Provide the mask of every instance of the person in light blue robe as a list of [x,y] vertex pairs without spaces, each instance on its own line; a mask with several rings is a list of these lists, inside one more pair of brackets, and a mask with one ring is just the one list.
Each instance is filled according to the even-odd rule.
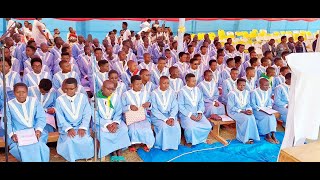
[[152,55],[152,59],[155,64],[157,64],[159,59],[159,58],[163,58],[165,53],[164,50],[165,50],[164,45],[164,44],[161,40],[161,42],[159,41],[153,44]]
[[291,81],[291,73],[287,73],[285,77],[286,80],[285,83],[283,83],[279,85],[275,88],[274,101],[273,109],[274,109],[280,113],[280,119],[283,121],[282,126],[285,127],[287,118],[289,101],[289,96]]
[[76,79],[79,85],[80,83],[79,75],[74,71],[71,71],[71,64],[68,62],[63,60],[59,63],[62,70],[63,71],[60,71],[55,74],[54,75],[52,81],[53,85],[56,90],[60,88],[62,84],[63,80],[64,80],[71,77]]
[[[46,124],[46,119],[45,112],[43,108],[36,98],[32,97],[28,97],[28,91],[27,86],[23,83],[17,83],[14,87],[14,91],[16,98],[9,101],[7,105],[8,106],[6,110],[7,116],[8,138],[9,151],[18,161],[25,162],[49,162],[50,154],[49,148],[46,144],[48,136],[47,132],[44,128]],[[36,143],[27,145],[19,145],[19,140],[17,135],[17,131],[24,130],[27,129],[33,129],[38,140]]]
[[[109,66],[109,64],[107,60],[100,60],[98,63],[99,68],[99,72],[96,72],[95,83],[95,91],[92,88],[91,91],[94,92],[96,92],[101,89],[102,86],[104,81],[107,80],[108,80]],[[92,84],[91,86],[93,86]]]
[[83,36],[82,35],[78,35],[78,42],[73,44],[72,49],[72,55],[74,59],[77,59],[80,54],[84,53],[85,40]]
[[250,92],[250,91],[254,90],[257,86],[256,83],[257,81],[255,76],[256,74],[255,68],[251,67],[247,67],[246,70],[246,75],[242,77],[242,78],[246,80],[246,85],[245,89]]
[[278,85],[285,83],[285,75],[290,72],[290,71],[289,67],[285,66],[280,68],[280,72],[278,76],[274,77],[274,85],[275,89]]
[[[92,63],[93,59],[91,53],[90,46],[84,46],[84,54],[79,55],[77,59],[77,63],[79,68],[81,79],[80,77],[82,86],[86,86],[89,87],[90,85],[91,78],[92,74]],[[96,63],[95,65],[97,65]]]
[[14,71],[18,73],[20,73],[21,69],[22,69],[21,66],[21,62],[16,58],[12,56],[11,55],[10,51],[8,47],[5,47],[4,52],[5,57],[6,59],[10,59],[12,64],[12,71]]
[[150,55],[153,53],[152,48],[149,44],[149,41],[147,36],[145,36],[141,39],[143,40],[143,44],[138,45],[137,54],[138,63],[139,61],[140,63],[144,61],[144,54],[148,53]]
[[158,60],[158,64],[157,65],[151,72],[151,82],[157,86],[159,85],[159,81],[161,76],[169,76],[169,70],[166,66],[166,60],[162,57],[161,56]]
[[92,137],[90,135],[90,131],[89,126],[92,114],[91,108],[89,102],[87,98],[84,94],[80,93],[76,93],[77,89],[77,80],[74,78],[70,78],[65,81],[66,94],[64,94],[58,98],[57,98],[55,106],[56,110],[57,123],[59,132],[59,137],[57,143],[57,153],[66,159],[67,161],[74,162],[79,159],[88,159],[94,157],[94,145]]
[[174,66],[171,66],[169,69],[170,76],[169,77],[170,89],[171,89],[175,92],[176,96],[177,94],[184,85],[183,81],[180,77],[180,76],[179,72],[180,73],[178,68]]
[[54,63],[53,58],[54,58],[52,54],[48,49],[48,45],[46,43],[42,43],[41,42],[39,50],[38,48],[37,50],[38,54],[39,54],[42,61],[44,65],[45,65],[50,69],[50,73],[53,73]]
[[[200,66],[200,61],[196,60],[198,59],[192,58],[190,61],[190,66],[186,71],[184,75],[184,77],[186,76],[185,75],[190,73],[195,75],[196,79],[196,83],[199,84],[203,79],[203,73],[200,69],[199,64]],[[187,83],[185,82],[184,82],[185,84]],[[183,79],[185,80],[185,78]]]
[[128,61],[126,59],[126,55],[124,51],[119,51],[118,54],[118,58],[117,60],[113,60],[113,62],[111,68],[112,69],[117,71],[120,76],[127,71],[128,67],[127,63]]
[[126,148],[131,145],[128,133],[128,128],[124,121],[122,121],[122,112],[121,95],[114,93],[115,87],[114,83],[109,80],[103,81],[103,85],[97,94],[97,102],[96,125],[97,125],[95,130],[97,133],[97,138],[100,144],[99,145],[98,157],[100,158],[106,156],[111,153],[111,162],[118,161],[126,161],[122,154],[122,149]]
[[39,83],[39,85],[37,86],[32,86],[28,88],[28,96],[34,97],[37,98],[37,99],[43,107],[46,113],[47,126],[46,124],[45,129],[48,132],[53,132],[57,129],[55,121],[55,109],[54,107],[56,98],[57,98],[56,92],[54,88],[52,88],[52,82],[48,79],[42,79]]
[[214,81],[217,85],[217,87],[221,89],[222,88],[222,84],[223,82],[221,76],[221,72],[218,68],[218,65],[217,60],[210,60],[209,63],[208,71],[209,70],[211,71],[213,76],[212,75],[212,80],[214,80]]
[[223,115],[225,114],[225,108],[223,104],[218,100],[219,96],[219,91],[217,85],[217,84],[213,79],[213,74],[211,70],[206,70],[204,73],[204,80],[198,84],[198,87],[201,91],[203,95],[204,102],[205,108],[204,114],[208,119],[212,114]]
[[108,74],[108,79],[114,83],[115,84],[115,88],[116,88],[114,93],[116,93],[121,96],[122,96],[122,94],[126,91],[127,91],[128,88],[126,86],[123,82],[119,81],[119,76],[117,71],[115,70],[110,70]]
[[222,90],[221,101],[225,106],[227,103],[228,99],[227,95],[228,97],[229,92],[236,88],[236,82],[238,78],[237,79],[239,72],[239,70],[235,68],[232,68],[230,74],[231,77],[225,80],[224,81],[222,85]]
[[179,55],[179,61],[174,64],[173,66],[178,67],[180,74],[180,78],[182,79],[186,78],[184,77],[186,70],[187,72],[188,66],[187,62],[186,64],[187,58],[187,54],[184,52],[180,52]]
[[[60,71],[62,70],[59,64],[62,60],[64,60],[70,63],[71,67],[71,70],[76,72],[79,76],[80,74],[80,72],[77,62],[75,61],[76,60],[72,58],[68,52],[64,52],[61,54],[61,58],[58,58],[58,59],[54,61],[53,74],[55,74]],[[62,47],[63,51],[65,51],[64,49],[68,48],[66,47]]]
[[[10,60],[9,59],[5,59],[5,70],[4,68],[6,79],[6,91],[8,99],[9,100],[13,99],[15,96],[14,97],[13,87],[15,84],[21,82],[20,75],[16,72],[11,70],[12,65]],[[0,86],[4,87],[3,86],[3,71],[2,67],[3,67],[1,64],[0,69]],[[0,64],[4,63],[3,62],[2,58],[0,61]]]
[[128,64],[128,68],[125,72],[121,74],[121,80],[125,83],[127,88],[129,88],[131,83],[131,77],[135,75],[138,75],[139,73],[139,71],[137,63],[132,60],[129,60],[127,64]]
[[[270,59],[266,57],[262,57],[260,61],[261,63],[261,64],[257,69],[257,74],[256,72],[257,76],[257,81],[259,81],[259,77],[260,79],[262,73],[266,73],[266,69],[271,66],[271,61]],[[256,83],[259,84],[259,82]]]
[[139,70],[143,69],[147,69],[150,73],[155,67],[156,69],[156,65],[152,62],[151,61],[151,55],[149,53],[145,53],[143,56],[143,60],[142,61],[139,65]]
[[53,60],[54,62],[59,58],[61,58],[61,55],[62,51],[61,53],[62,46],[64,42],[61,37],[56,37],[55,36],[54,41],[55,46],[52,48],[51,48],[50,52],[51,52],[53,56]]
[[38,86],[39,83],[41,79],[48,79],[52,80],[52,77],[50,72],[44,71],[42,69],[42,61],[40,58],[36,57],[31,60],[32,71],[26,74],[24,74],[23,79],[23,81],[28,87],[33,86]]
[[142,80],[142,90],[144,91],[148,91],[146,92],[150,93],[155,89],[157,88],[157,85],[156,85],[150,81],[150,76],[151,76],[150,72],[146,69],[141,69],[143,70],[140,70],[139,74]]
[[138,144],[142,145],[144,151],[149,152],[151,147],[153,147],[155,140],[152,129],[151,130],[150,116],[146,111],[151,110],[150,95],[149,93],[145,91],[141,91],[142,87],[142,81],[140,76],[139,75],[135,75],[131,77],[131,85],[132,89],[128,91],[123,94],[122,102],[123,112],[124,114],[129,111],[136,111],[141,107],[145,108],[145,113],[146,119],[132,124],[128,125],[129,133],[130,140],[132,145],[130,146],[129,150],[131,151],[135,151],[137,147]]
[[273,143],[279,144],[279,142],[276,138],[275,134],[277,125],[277,122],[274,114],[270,115],[266,114],[265,112],[261,111],[261,108],[265,108],[266,107],[272,109],[271,91],[269,91],[269,83],[267,79],[263,78],[262,77],[259,81],[260,87],[253,90],[250,94],[250,104],[253,110],[253,113],[255,117],[258,129],[259,134],[261,135],[265,135],[265,139],[269,142],[275,144]]
[[169,78],[166,76],[162,76],[160,79],[160,83],[158,88],[154,90],[151,94],[151,102],[152,106],[151,113],[151,121],[154,126],[155,136],[155,143],[154,147],[159,149],[166,150],[172,149],[177,150],[181,140],[181,128],[179,123],[177,120],[178,108],[178,104],[174,90],[169,89]]
[[[231,76],[230,72],[231,74],[231,69],[237,67],[235,66],[235,62],[234,58],[229,58],[227,61],[227,65],[223,70],[221,73],[221,81],[224,82],[224,80],[225,80],[231,77],[230,74]],[[239,71],[238,74],[240,73]]]
[[203,114],[205,110],[204,102],[202,93],[200,89],[196,85],[196,77],[192,74],[188,74],[185,76],[187,85],[182,88],[178,93],[178,97],[179,117],[181,121],[181,126],[184,130],[184,136],[188,145],[189,146],[196,145],[200,143],[206,142],[209,133],[210,133],[212,126],[208,120]]
[[252,111],[252,107],[250,105],[250,95],[249,91],[245,90],[246,82],[244,79],[240,78],[237,81],[237,88],[232,91],[228,94],[227,109],[227,113],[229,117],[236,121],[236,139],[244,143],[249,144],[253,144],[255,139],[256,140],[260,141],[259,133],[257,127],[256,121]]

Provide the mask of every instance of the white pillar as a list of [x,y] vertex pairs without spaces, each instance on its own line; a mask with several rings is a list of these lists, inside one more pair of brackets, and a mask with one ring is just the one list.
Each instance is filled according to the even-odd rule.
[[183,38],[185,31],[185,18],[179,18],[179,22],[178,33],[178,47],[177,49],[178,53],[182,51],[184,51],[183,46]]

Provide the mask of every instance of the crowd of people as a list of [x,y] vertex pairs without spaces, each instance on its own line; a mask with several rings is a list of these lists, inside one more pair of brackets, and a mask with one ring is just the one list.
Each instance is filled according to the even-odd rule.
[[[18,27],[13,28],[5,39],[5,60],[0,62],[5,64],[0,74],[0,109],[3,109],[3,96],[7,95],[7,106],[6,110],[10,153],[20,161],[49,161],[49,149],[46,143],[49,132],[59,131],[57,152],[68,161],[74,162],[79,159],[86,159],[94,157],[94,141],[89,130],[96,132],[99,158],[111,155],[111,161],[119,162],[126,161],[121,151],[127,148],[131,151],[136,151],[138,147],[148,152],[152,148],[158,148],[166,151],[171,149],[177,150],[183,133],[187,146],[193,146],[205,142],[214,124],[207,119],[221,120],[221,115],[227,115],[236,121],[236,139],[248,145],[260,140],[261,134],[269,142],[275,144],[280,143],[275,135],[277,123],[275,116],[267,112],[267,108],[279,111],[284,128],[288,111],[291,77],[290,68],[287,63],[286,56],[291,53],[300,53],[307,52],[303,37],[299,37],[297,43],[290,37],[283,36],[277,47],[273,38],[262,46],[263,57],[259,59],[253,47],[249,47],[246,54],[244,44],[233,45],[231,37],[223,45],[216,36],[212,41],[206,33],[203,40],[198,40],[196,35],[192,40],[190,34],[185,33],[183,39],[183,51],[177,51],[178,44],[169,28],[156,22],[152,25],[149,19],[141,24],[141,32],[135,33],[129,30],[127,22],[123,22],[119,37],[116,30],[110,31],[102,42],[91,36],[85,39],[82,35],[77,35],[73,28],[69,28],[68,40],[64,43],[57,28],[51,42],[45,27],[39,18],[35,20],[32,27],[27,21],[23,32]],[[20,145],[18,135],[29,129],[33,129],[38,142],[27,145]],[[6,92],[3,92],[2,78],[6,77]]]

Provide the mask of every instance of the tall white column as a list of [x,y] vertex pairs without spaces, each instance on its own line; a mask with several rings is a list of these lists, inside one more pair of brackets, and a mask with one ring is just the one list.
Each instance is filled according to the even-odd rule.
[[185,18],[179,18],[179,22],[178,35],[178,47],[177,49],[178,53],[182,51],[184,51],[183,46],[183,38],[185,31]]

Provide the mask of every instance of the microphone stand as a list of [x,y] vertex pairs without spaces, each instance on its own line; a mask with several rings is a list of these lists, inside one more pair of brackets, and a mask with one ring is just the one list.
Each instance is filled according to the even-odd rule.
[[93,120],[95,132],[93,133],[95,134],[94,139],[94,162],[97,162],[97,132],[96,117],[97,105],[96,88],[96,81],[95,83],[96,77],[96,62],[96,58],[93,54],[93,56],[91,56],[92,63],[91,70],[92,68],[92,73],[93,89],[93,110],[94,108],[93,116]]

